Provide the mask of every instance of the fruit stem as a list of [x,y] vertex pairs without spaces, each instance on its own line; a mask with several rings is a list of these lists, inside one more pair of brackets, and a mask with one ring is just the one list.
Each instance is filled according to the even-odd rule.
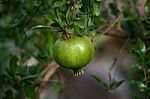
[[62,34],[62,38],[66,41],[70,38],[74,37],[73,36],[73,34],[71,33],[66,33],[66,32]]
[[74,76],[79,76],[84,74],[84,71],[81,69],[77,69],[73,70],[74,72]]

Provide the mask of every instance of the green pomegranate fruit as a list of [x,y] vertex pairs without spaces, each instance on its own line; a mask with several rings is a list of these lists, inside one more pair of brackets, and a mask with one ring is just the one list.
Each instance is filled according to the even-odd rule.
[[56,62],[61,66],[68,69],[72,69],[74,72],[75,76],[76,76],[80,75],[84,73],[82,69],[82,67],[86,66],[91,60],[94,52],[94,48],[92,42],[88,39],[89,38],[85,36],[81,37],[75,36],[73,37],[72,37],[66,40],[62,39],[63,38],[58,39],[54,45],[53,51],[53,55]]

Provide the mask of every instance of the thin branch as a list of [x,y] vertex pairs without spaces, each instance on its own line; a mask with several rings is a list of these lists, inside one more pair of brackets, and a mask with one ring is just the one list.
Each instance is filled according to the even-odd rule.
[[[120,48],[117,58],[117,62],[119,58],[120,59],[121,54],[123,53],[123,49],[124,49],[126,44],[128,43],[130,38],[128,37],[125,41],[121,48]],[[117,69],[116,67],[116,70],[113,76],[113,78],[114,80],[117,73],[118,69],[119,71],[120,66],[119,65]]]
[[45,74],[41,82],[39,87],[38,88],[36,92],[36,99],[40,99],[40,95],[42,91],[45,87],[47,83],[49,80],[57,70],[59,66],[55,63],[53,64],[48,65],[49,68]]
[[[120,31],[112,27],[110,30],[110,26],[107,30],[107,27],[104,31],[104,28],[100,28],[102,27],[99,28],[96,30],[97,34],[101,34],[105,35],[116,38],[125,39],[129,38],[130,36],[128,32],[124,30]],[[143,39],[145,41],[150,41],[150,36],[144,36]],[[129,39],[132,41],[136,41],[136,40],[134,37],[133,39]]]
[[129,39],[128,37],[120,49],[118,54],[117,55],[114,59],[112,64],[108,71],[109,87],[108,89],[109,93],[111,92],[110,87],[110,86],[112,82],[112,80],[116,79],[115,78],[115,76],[117,72],[118,71],[120,66],[116,69],[115,73],[112,75],[111,74],[112,69],[114,68],[119,60],[125,46],[129,40]]
[[121,20],[122,16],[122,14],[120,14],[113,23],[110,24],[110,25],[106,30],[102,32],[103,35],[110,31],[115,25],[115,24]]

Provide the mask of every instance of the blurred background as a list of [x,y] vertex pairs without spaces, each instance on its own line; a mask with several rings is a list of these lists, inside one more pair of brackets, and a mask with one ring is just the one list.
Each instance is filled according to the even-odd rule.
[[[52,3],[56,0],[0,0],[0,99],[35,99],[36,95],[36,91],[40,85],[42,77],[38,74],[42,74],[45,69],[47,65],[53,62],[52,51],[53,45],[55,41],[59,38],[59,34],[54,32],[49,29],[41,28],[43,29],[31,29],[37,25],[49,25],[48,20],[44,17],[50,13],[51,13]],[[135,89],[131,86],[129,81],[132,77],[134,75],[131,66],[137,62],[137,58],[131,55],[130,49],[126,48],[132,46],[132,44],[128,44],[124,46],[126,39],[107,36],[102,35],[100,33],[90,37],[92,41],[95,47],[95,53],[93,58],[91,62],[84,68],[85,74],[81,76],[77,77],[73,76],[73,72],[60,67],[53,76],[47,83],[41,92],[40,99],[104,99],[133,99],[133,91],[136,93]],[[105,0],[102,4],[102,10],[100,22],[100,25],[104,23],[110,23],[111,21],[116,19],[116,16],[112,15],[111,10],[115,10],[116,12],[120,10],[123,3],[118,0],[119,2],[115,0]],[[94,79],[91,75],[95,75],[101,79],[107,84],[111,83],[110,82],[110,74],[114,81],[119,81],[124,80],[123,83],[114,83],[119,85],[116,85],[114,89],[109,92],[105,86]],[[143,9],[142,5],[145,0],[138,5],[133,3],[137,8],[140,13],[138,18],[144,19]],[[132,25],[124,28],[130,28],[139,29],[134,25],[138,23],[133,23],[134,28]],[[133,18],[135,13],[129,13],[133,15],[127,18]],[[134,2],[139,0],[127,0],[128,2],[132,1]],[[129,34],[121,34],[121,37],[127,35]],[[125,11],[130,12],[129,9],[125,9]],[[115,30],[111,29],[114,35]],[[112,66],[115,60],[115,65],[112,68]],[[119,27],[119,23],[114,27]],[[126,31],[132,31],[131,29]],[[117,57],[119,57],[116,62]]]

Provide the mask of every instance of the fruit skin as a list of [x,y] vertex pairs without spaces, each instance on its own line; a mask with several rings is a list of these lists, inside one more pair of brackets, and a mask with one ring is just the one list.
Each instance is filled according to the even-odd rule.
[[74,37],[67,39],[69,40],[58,39],[54,45],[53,51],[53,55],[56,62],[61,66],[68,69],[72,69],[77,72],[77,70],[80,70],[81,72],[81,68],[85,66],[91,61],[94,51],[94,47],[91,41],[85,36],[81,37],[75,36]]

